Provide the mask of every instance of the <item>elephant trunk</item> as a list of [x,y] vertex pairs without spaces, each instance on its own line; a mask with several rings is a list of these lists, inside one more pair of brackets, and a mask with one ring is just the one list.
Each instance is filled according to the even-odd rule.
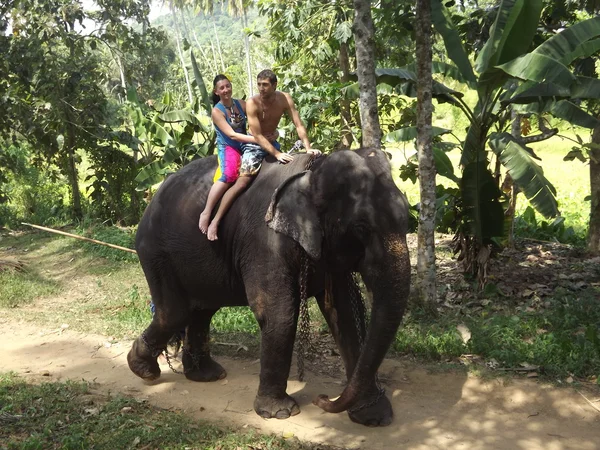
[[401,235],[389,235],[367,250],[363,268],[361,272],[365,285],[373,292],[373,301],[370,325],[357,362],[346,388],[337,400],[332,401],[325,395],[318,396],[313,403],[328,412],[337,413],[347,410],[353,407],[364,393],[365,386],[369,386],[374,378],[381,363],[394,339],[405,309],[410,289],[410,262],[405,237]]

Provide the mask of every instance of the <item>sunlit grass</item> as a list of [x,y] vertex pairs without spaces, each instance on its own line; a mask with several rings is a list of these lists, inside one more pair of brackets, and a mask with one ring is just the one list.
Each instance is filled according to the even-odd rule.
[[[590,208],[590,201],[585,199],[590,195],[589,165],[578,160],[570,161],[563,161],[565,157],[575,144],[575,132],[570,130],[559,133],[564,137],[556,136],[548,140],[529,145],[541,159],[538,163],[542,168],[546,177],[555,187],[557,191],[557,200],[560,212],[565,220],[564,227],[572,227],[580,242],[584,242],[588,227]],[[393,177],[399,188],[406,194],[410,204],[415,206],[419,201],[419,188],[418,183],[414,184],[409,180],[401,180],[399,174],[400,168],[416,152],[412,142],[395,148],[386,148],[392,156]],[[449,151],[448,155],[454,166],[456,175],[460,176],[459,164],[460,158],[460,149]],[[518,195],[516,215],[521,215],[530,204],[525,195]],[[457,185],[452,181],[438,175],[437,183],[448,187]],[[583,140],[589,139],[589,130],[576,130]],[[537,213],[537,221],[547,220],[551,223],[552,219],[545,219]],[[455,140],[450,137],[446,137],[450,142]]]
[[[93,390],[84,382],[29,384],[14,375],[0,373],[0,416],[3,420],[0,430],[0,440],[2,449],[89,449],[108,450],[134,448],[195,449],[310,449],[318,447],[310,444],[302,444],[296,439],[287,439],[270,435],[261,435],[253,431],[238,431],[200,421],[196,421],[178,411],[169,411],[151,406],[148,402],[119,395],[106,395]],[[318,448],[329,448],[319,444]]]
[[20,307],[32,302],[35,298],[46,297],[55,294],[60,291],[60,282],[42,276],[38,273],[30,270],[26,272],[16,272],[10,271],[0,272],[0,308],[13,308]]

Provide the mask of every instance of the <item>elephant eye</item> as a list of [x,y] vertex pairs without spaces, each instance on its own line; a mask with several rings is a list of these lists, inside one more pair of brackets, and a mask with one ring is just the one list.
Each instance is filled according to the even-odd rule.
[[353,228],[355,233],[359,238],[364,237],[370,234],[370,228],[366,225],[368,224],[360,223],[356,223]]

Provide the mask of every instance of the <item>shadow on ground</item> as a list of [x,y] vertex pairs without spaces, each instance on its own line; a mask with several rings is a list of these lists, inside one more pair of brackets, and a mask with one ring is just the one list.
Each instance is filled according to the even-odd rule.
[[598,449],[600,415],[579,394],[570,389],[558,389],[527,380],[482,380],[463,372],[431,373],[413,364],[390,360],[384,362],[380,374],[395,410],[395,419],[391,426],[383,428],[369,428],[352,423],[345,413],[335,415],[322,412],[310,402],[318,394],[338,395],[344,389],[341,380],[309,371],[304,382],[297,381],[294,367],[287,391],[299,401],[302,413],[287,420],[263,420],[254,413],[252,406],[258,385],[259,361],[219,357],[228,372],[227,379],[212,383],[195,383],[169,371],[165,364],[161,365],[163,376],[151,385],[134,376],[127,367],[126,358],[131,342],[108,343],[104,336],[79,334],[67,329],[44,330],[27,323],[14,323],[0,313],[0,338],[4,347],[3,371],[12,371],[31,380],[63,381],[67,379],[97,382],[101,389],[146,399],[163,408],[179,409],[196,418],[239,427],[251,427],[261,431],[347,448],[380,449],[398,448],[413,449]]

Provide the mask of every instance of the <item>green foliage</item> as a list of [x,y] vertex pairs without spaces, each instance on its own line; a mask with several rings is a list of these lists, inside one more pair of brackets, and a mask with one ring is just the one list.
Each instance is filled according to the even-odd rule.
[[145,205],[142,201],[142,194],[134,189],[134,181],[137,174],[137,168],[134,159],[120,150],[111,146],[101,146],[89,152],[90,165],[89,169],[92,173],[85,178],[85,182],[91,182],[87,187],[87,191],[90,201],[90,214],[101,221],[110,220],[122,224],[136,224],[141,216]]
[[[478,313],[466,316],[448,312],[433,321],[424,311],[416,310],[407,316],[396,337],[394,349],[399,352],[435,360],[454,358],[467,353],[477,354],[487,360],[494,359],[503,367],[519,367],[523,364],[538,365],[543,373],[550,376],[565,376],[569,374],[582,377],[600,375],[600,311],[597,307],[597,290],[592,288],[577,295],[559,291],[546,303],[544,309],[528,312],[523,308],[509,308],[499,311],[491,305]],[[466,325],[471,334],[469,341],[464,343],[456,327],[462,324]],[[493,302],[506,302],[506,299],[498,298]]]
[[523,213],[515,218],[514,227],[516,236],[557,242],[576,245],[581,247],[585,246],[586,240],[585,234],[581,233],[577,234],[572,226],[566,226],[564,217],[558,217],[549,222],[545,220],[538,221],[534,209],[528,206]]
[[220,309],[213,317],[211,324],[212,327],[221,332],[238,332],[251,333],[255,334],[259,332],[258,324],[250,308],[246,307],[233,307]]
[[4,202],[0,202],[0,227],[18,228],[21,222],[25,222],[44,225],[53,225],[63,223],[68,220],[69,212],[67,207],[68,191],[65,185],[65,180],[54,166],[39,166],[32,164],[33,156],[27,145],[17,147],[12,145],[7,147],[7,153],[13,155],[17,163],[12,167],[12,171],[7,171],[4,178],[5,182],[0,188],[4,193]]
[[[129,448],[137,446],[144,447],[177,449],[194,448],[228,448],[301,449],[307,447],[297,441],[249,432],[239,432],[196,421],[179,413],[156,408],[143,401],[121,396],[105,396],[91,391],[88,383],[80,382],[29,384],[10,374],[0,374],[0,413],[10,416],[20,415],[24,419],[4,423],[0,430],[0,438],[5,449],[17,450],[49,448],[74,449],[90,448],[107,450]],[[123,408],[130,408],[124,415]]]
[[26,268],[27,272],[15,272],[10,270],[0,271],[0,308],[17,308],[25,305],[37,298],[49,296],[55,294],[60,291],[60,283],[44,277],[35,271]]
[[[134,249],[135,237],[136,230],[132,228],[125,228],[113,226],[105,226],[94,223],[90,224],[84,222],[73,230],[73,233],[86,237],[127,248]],[[136,254],[94,243],[85,241],[76,241],[78,246],[93,256],[105,258],[114,261],[122,261],[137,262],[138,259]]]
[[406,353],[419,356],[427,359],[438,360],[445,358],[457,357],[466,352],[466,349],[454,324],[449,321],[432,321],[426,318],[426,314],[416,311],[406,317],[400,329],[397,334],[393,345],[393,349],[401,353]]
[[[209,108],[198,100],[194,106],[181,109],[175,109],[173,99],[169,93],[165,93],[161,102],[153,102],[150,109],[140,105],[135,89],[129,89],[128,94],[127,110],[129,115],[124,126],[126,130],[120,134],[121,143],[130,147],[134,154],[140,154],[143,166],[136,175],[137,190],[145,190],[162,181],[167,174],[175,171],[198,157],[210,154],[214,151],[215,139],[214,128],[208,124],[209,118],[198,113],[200,104],[205,111]],[[197,86],[203,97],[207,97],[206,89],[200,84],[202,79],[196,68]]]
[[472,333],[470,344],[470,351],[496,359],[499,363],[508,367],[517,367],[522,363],[540,365],[547,375],[564,375],[572,373],[578,376],[587,376],[600,374],[600,313],[597,307],[597,292],[591,290],[586,293],[576,296],[558,293],[544,311],[509,315],[499,314],[491,314],[487,317],[473,318],[467,322]]

